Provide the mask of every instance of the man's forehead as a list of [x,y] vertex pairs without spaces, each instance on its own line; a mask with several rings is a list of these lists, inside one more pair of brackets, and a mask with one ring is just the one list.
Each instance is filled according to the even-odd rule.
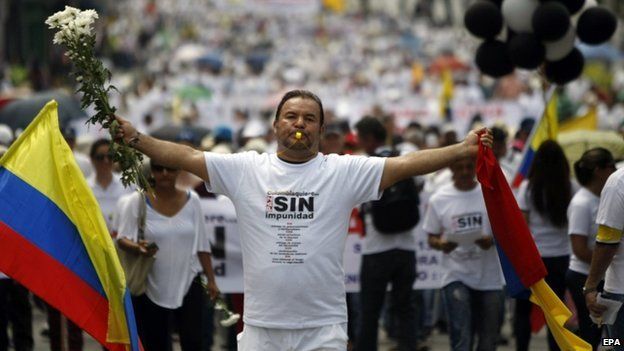
[[320,109],[318,104],[312,99],[305,98],[299,97],[295,97],[290,99],[285,102],[282,108],[282,114],[289,112],[297,112],[302,113],[300,112],[312,113],[316,116],[320,116]]

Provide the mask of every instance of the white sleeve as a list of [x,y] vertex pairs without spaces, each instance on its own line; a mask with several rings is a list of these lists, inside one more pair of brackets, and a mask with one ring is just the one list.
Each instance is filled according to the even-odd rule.
[[253,152],[248,152],[233,154],[221,154],[206,152],[204,154],[209,180],[206,184],[206,189],[210,192],[226,195],[231,198],[235,197],[236,191],[240,188],[239,185],[245,173],[245,168],[252,162]]
[[442,222],[437,210],[435,208],[435,198],[433,198],[429,201],[423,222],[423,229],[426,233],[431,234],[443,234]]
[[125,198],[121,198],[125,201],[118,201],[118,205],[121,203],[126,205],[119,209],[117,224],[118,222],[118,234],[117,238],[125,238],[136,242],[138,239],[138,222],[139,202],[141,198],[140,193],[134,193]]
[[375,157],[357,156],[345,155],[340,157],[345,159],[348,164],[345,176],[346,186],[353,190],[354,198],[353,207],[368,201],[379,200],[382,194],[379,190],[385,162],[385,158]]
[[516,196],[517,203],[521,211],[529,211],[530,209],[528,195],[528,183],[529,182],[526,181],[522,182],[519,188],[518,192]]
[[210,253],[211,249],[210,242],[204,218],[204,216],[200,201],[198,195],[192,191],[191,199],[193,207],[194,219],[195,238],[194,249],[195,252],[206,252]]
[[568,234],[570,235],[574,234],[578,235],[589,236],[592,229],[591,212],[592,211],[588,208],[589,207],[575,201],[572,201],[569,206],[568,211]]
[[624,185],[623,172],[618,171],[611,175],[601,193],[600,204],[596,220],[597,224],[602,225],[619,230],[624,230]]

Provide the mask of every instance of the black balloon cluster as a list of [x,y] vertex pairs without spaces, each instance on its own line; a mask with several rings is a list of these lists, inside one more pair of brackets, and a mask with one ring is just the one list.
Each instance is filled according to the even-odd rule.
[[[576,39],[591,45],[600,44],[610,39],[617,27],[617,19],[614,13],[605,7],[598,6],[591,0],[478,0],[467,9],[464,19],[465,25],[469,32],[484,40],[476,51],[476,64],[482,73],[496,78],[509,74],[516,68],[532,70],[542,66],[547,79],[552,83],[563,85],[579,77],[582,73],[585,61],[583,55],[575,46]],[[506,40],[499,39],[504,28],[506,28]]]

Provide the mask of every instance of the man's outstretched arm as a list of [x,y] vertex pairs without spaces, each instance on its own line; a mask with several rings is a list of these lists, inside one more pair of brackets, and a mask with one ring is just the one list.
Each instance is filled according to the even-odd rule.
[[480,137],[486,146],[491,147],[492,143],[492,137],[489,131],[485,128],[481,128],[470,132],[462,142],[446,147],[412,152],[402,156],[389,158],[386,160],[380,185],[380,190],[384,190],[400,180],[419,175],[430,173],[449,166],[458,160],[468,157],[476,157],[478,150],[478,142]]
[[184,170],[194,174],[208,182],[209,178],[205,163],[204,153],[191,147],[161,140],[139,133],[130,122],[120,117],[116,117],[120,125],[117,137],[124,140],[127,143],[150,158],[155,163],[167,167]]

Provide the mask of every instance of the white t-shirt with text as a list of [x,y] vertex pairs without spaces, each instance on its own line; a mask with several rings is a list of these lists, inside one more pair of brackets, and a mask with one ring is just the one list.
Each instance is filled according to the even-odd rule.
[[[484,236],[492,236],[491,228],[480,185],[469,191],[460,191],[452,183],[443,186],[431,196],[424,219],[423,230],[430,234],[440,234],[444,237],[451,234],[456,235],[460,234],[471,235],[475,233],[480,233]],[[442,286],[458,281],[475,290],[497,290],[502,289],[504,281],[495,245],[485,251],[475,244],[461,244],[448,254],[443,254],[441,265],[444,271],[442,281]]]
[[[597,216],[596,223],[618,230],[624,230],[624,168],[621,168],[611,175],[607,181],[601,193],[600,205]],[[604,290],[613,293],[624,294],[624,238],[620,240],[619,247],[613,259],[606,272]]]
[[206,184],[208,191],[229,196],[236,208],[243,256],[245,305],[244,323],[259,327],[289,329],[311,328],[347,322],[343,264],[343,253],[352,208],[361,203],[378,199],[384,159],[375,157],[327,155],[318,154],[315,158],[305,163],[295,164],[284,162],[274,154],[259,154],[254,151],[230,155],[204,153],[210,182]]

